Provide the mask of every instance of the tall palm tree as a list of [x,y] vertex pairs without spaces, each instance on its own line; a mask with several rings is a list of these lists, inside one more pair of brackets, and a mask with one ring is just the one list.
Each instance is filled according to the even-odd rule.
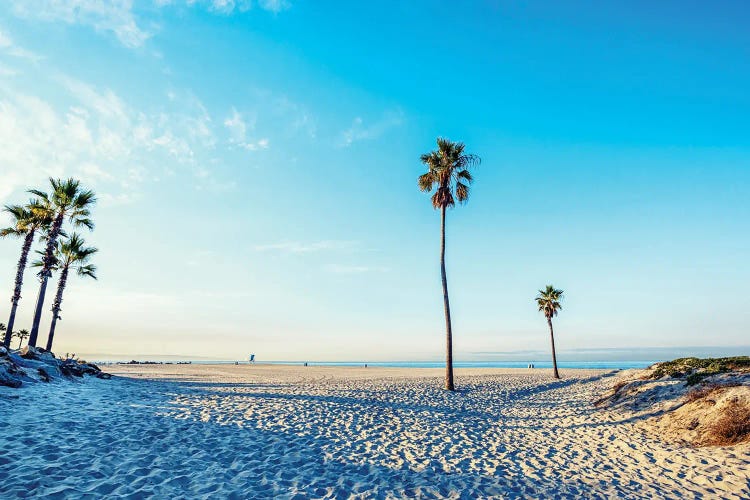
[[52,215],[48,205],[42,199],[32,199],[26,206],[16,205],[4,207],[4,211],[10,215],[13,221],[11,226],[0,230],[0,237],[16,236],[23,237],[23,243],[21,253],[17,266],[14,290],[11,300],[11,310],[7,328],[3,342],[4,347],[10,347],[18,304],[20,300],[24,274],[29,253],[36,233],[48,227],[52,220]]
[[[85,242],[83,238],[75,232],[69,238],[60,242],[56,252],[53,270],[60,270],[60,276],[57,291],[52,308],[53,315],[50,327],[49,334],[46,346],[46,351],[51,351],[57,322],[61,318],[59,315],[64,291],[67,284],[69,272],[71,268],[76,272],[78,276],[97,279],[96,272],[96,266],[89,263],[90,259],[98,250],[97,248],[84,246]],[[40,261],[38,264],[43,265]]]
[[552,318],[557,315],[562,308],[560,303],[563,297],[563,291],[555,288],[551,285],[547,285],[545,290],[539,290],[539,294],[535,299],[538,305],[539,311],[543,313],[547,320],[550,330],[554,378],[560,379],[557,366]]
[[96,201],[94,191],[82,189],[79,181],[71,178],[64,180],[50,178],[51,189],[50,194],[36,190],[29,191],[38,197],[52,209],[54,217],[47,233],[47,243],[42,267],[39,273],[41,283],[36,306],[28,345],[35,348],[36,344],[48,280],[55,264],[55,250],[62,226],[66,219],[74,226],[82,226],[93,230],[93,223],[90,217],[90,209]]
[[29,338],[30,334],[29,330],[23,329],[14,334],[14,337],[18,338],[19,342],[18,349],[21,349],[22,344],[23,340]]
[[445,268],[445,231],[446,209],[455,206],[455,202],[464,203],[469,199],[469,186],[473,180],[468,168],[480,163],[480,158],[476,155],[464,153],[465,145],[460,142],[455,142],[442,138],[437,138],[437,150],[421,155],[420,161],[427,166],[428,171],[418,177],[418,185],[421,191],[429,193],[434,190],[431,200],[434,209],[441,211],[441,248],[440,252],[441,272],[446,330],[446,365],[445,386],[446,390],[454,390],[452,340],[452,330],[446,273]]

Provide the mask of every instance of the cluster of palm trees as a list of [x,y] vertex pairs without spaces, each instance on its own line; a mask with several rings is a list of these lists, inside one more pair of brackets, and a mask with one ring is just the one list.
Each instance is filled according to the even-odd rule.
[[[28,339],[30,335],[29,331],[25,329],[22,329],[18,331],[12,332],[11,339],[16,337],[19,341],[17,349],[20,349],[24,340]],[[4,335],[7,329],[5,323],[0,323],[0,335]]]
[[[419,190],[432,194],[431,200],[433,208],[441,212],[441,239],[440,262],[444,309],[446,328],[446,362],[445,389],[455,391],[453,370],[452,327],[445,264],[445,226],[447,209],[455,206],[457,200],[461,205],[468,200],[470,187],[473,177],[469,170],[481,162],[480,156],[465,153],[465,145],[460,142],[454,142],[444,138],[437,138],[437,150],[421,155],[420,160],[427,167],[428,171],[417,178]],[[545,290],[540,290],[536,300],[539,309],[546,317],[550,330],[554,377],[560,379],[557,367],[552,319],[560,311],[563,292],[548,284]]]
[[[49,192],[34,189],[27,191],[33,196],[26,205],[8,205],[3,210],[11,217],[12,225],[0,230],[0,237],[14,236],[22,239],[21,253],[17,266],[9,319],[4,333],[3,344],[8,349],[12,338],[18,338],[22,341],[28,332],[28,346],[36,347],[45,299],[48,281],[54,272],[59,272],[58,287],[52,306],[52,317],[46,347],[51,352],[57,321],[61,319],[60,314],[64,291],[71,271],[82,277],[96,278],[96,266],[90,263],[92,256],[99,250],[87,246],[82,236],[75,232],[68,233],[65,227],[94,229],[90,211],[96,201],[95,192],[82,188],[79,181],[71,178],[62,180],[49,178],[50,188]],[[44,249],[35,252],[41,257],[30,265],[39,269],[37,274],[40,285],[34,312],[31,331],[14,331],[16,315],[21,296],[24,277],[32,247],[37,236]]]

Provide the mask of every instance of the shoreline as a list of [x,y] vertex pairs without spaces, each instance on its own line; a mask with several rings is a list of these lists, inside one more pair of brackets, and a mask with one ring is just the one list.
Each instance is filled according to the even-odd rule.
[[[200,365],[234,365],[291,366],[347,367],[398,368],[445,368],[445,361],[261,361],[249,362],[245,360],[230,360],[150,359],[104,360],[84,356],[84,358],[91,359],[94,363],[108,366],[113,365],[183,365],[187,364]],[[644,369],[660,361],[563,361],[558,363],[559,369]],[[454,369],[481,368],[527,368],[531,364],[537,369],[552,369],[552,362],[547,360],[537,361],[453,361]]]
[[[245,378],[255,380],[267,377],[278,377],[284,379],[290,376],[297,378],[311,376],[325,376],[338,379],[356,378],[363,379],[397,378],[406,379],[441,379],[445,373],[445,368],[361,366],[326,366],[316,365],[308,366],[255,363],[257,364],[141,364],[133,365],[127,364],[107,365],[107,372],[114,376],[151,379],[180,378],[201,378],[210,381],[226,378],[234,380]],[[507,368],[478,367],[474,368],[454,368],[457,380],[468,377],[524,375],[542,379],[547,378],[554,383],[551,368]],[[621,371],[617,370],[578,368],[561,370],[561,376],[563,381],[572,376],[591,375]]]

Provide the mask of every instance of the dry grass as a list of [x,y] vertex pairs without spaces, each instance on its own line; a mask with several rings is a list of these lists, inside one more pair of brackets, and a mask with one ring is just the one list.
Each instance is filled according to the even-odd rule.
[[721,446],[725,446],[737,444],[745,441],[750,440],[750,408],[743,404],[739,400],[734,399],[722,410],[722,414],[709,429],[704,441],[706,445]]
[[595,406],[599,407],[608,402],[614,402],[618,400],[621,396],[620,392],[623,388],[629,384],[629,381],[624,380],[620,381],[613,385],[611,394],[602,397],[594,402]]
[[619,381],[621,382],[617,382],[613,387],[613,393],[616,394],[625,386],[630,382],[627,381]]
[[736,383],[710,383],[691,390],[685,396],[687,404],[696,401],[706,399],[724,389],[741,385],[742,384]]

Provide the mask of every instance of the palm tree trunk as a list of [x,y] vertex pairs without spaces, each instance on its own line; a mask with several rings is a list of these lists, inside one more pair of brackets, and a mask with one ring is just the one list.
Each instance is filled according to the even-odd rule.
[[18,305],[21,298],[21,292],[23,281],[24,272],[26,267],[28,256],[34,239],[35,229],[25,235],[21,255],[18,262],[17,271],[15,282],[14,292],[11,299],[12,305],[3,344],[7,348],[9,349]]
[[22,343],[23,339],[23,337],[19,337],[19,344],[18,348],[20,351]]
[[560,379],[557,366],[556,357],[553,328],[551,318],[548,318],[548,324],[550,329],[551,341],[552,352],[553,368],[553,375],[555,379]]
[[52,352],[52,347],[56,325],[61,307],[62,299],[67,280],[69,268],[67,266],[63,268],[59,280],[58,287],[55,299],[52,309],[53,314],[46,346],[46,350]]
[[445,264],[445,229],[446,207],[443,206],[441,212],[441,273],[444,303],[444,308],[446,324],[446,362],[445,389],[451,391],[455,390],[454,386],[453,369],[452,342],[452,331],[448,291]]
[[37,340],[43,305],[44,303],[46,292],[48,277],[48,273],[41,277],[41,283],[36,305],[35,313],[29,339],[27,345],[31,347],[36,347],[36,342]]
[[28,345],[35,348],[36,344],[45,296],[48,278],[51,276],[51,271],[54,261],[54,251],[57,241],[64,219],[64,212],[60,212],[56,217],[49,232],[47,244],[43,261],[44,264],[40,273],[41,279],[41,284],[36,306]]

